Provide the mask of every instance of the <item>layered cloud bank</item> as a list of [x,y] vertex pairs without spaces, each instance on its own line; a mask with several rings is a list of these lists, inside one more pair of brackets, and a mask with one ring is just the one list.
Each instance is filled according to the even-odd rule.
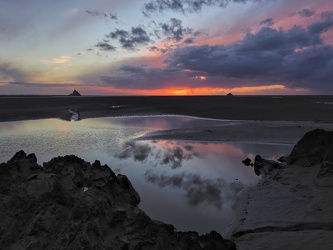
[[[46,93],[51,90],[56,91],[78,87],[88,94],[160,94],[225,94],[229,92],[240,94],[298,94],[325,94],[332,93],[333,51],[333,5],[324,1],[303,1],[299,3],[282,0],[278,2],[251,0],[208,0],[200,1],[192,0],[140,1],[135,4],[110,2],[106,6],[101,0],[93,4],[84,1],[76,8],[60,13],[62,19],[49,23],[51,28],[46,35],[54,37],[56,31],[53,27],[62,22],[77,22],[71,29],[76,32],[91,29],[90,35],[77,34],[75,43],[67,31],[65,38],[58,45],[56,50],[62,52],[39,60],[40,64],[36,63],[34,59],[45,53],[46,43],[42,44],[34,56],[21,54],[11,58],[6,55],[2,56],[0,63],[0,88],[6,93],[19,90]],[[11,36],[19,39],[24,33],[22,30],[5,34],[1,39]],[[8,51],[15,51],[15,44],[8,45]],[[72,49],[76,42],[80,51]],[[39,31],[43,28],[38,24],[35,29]],[[38,5],[37,1],[28,8]],[[93,32],[93,27],[100,32]],[[5,20],[11,19],[6,15]],[[12,25],[12,29],[18,29]]]

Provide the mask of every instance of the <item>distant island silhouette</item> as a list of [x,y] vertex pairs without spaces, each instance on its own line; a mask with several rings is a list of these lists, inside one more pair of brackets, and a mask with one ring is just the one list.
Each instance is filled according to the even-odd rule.
[[71,96],[81,96],[81,95],[78,91],[74,89],[74,91],[70,94],[68,95]]

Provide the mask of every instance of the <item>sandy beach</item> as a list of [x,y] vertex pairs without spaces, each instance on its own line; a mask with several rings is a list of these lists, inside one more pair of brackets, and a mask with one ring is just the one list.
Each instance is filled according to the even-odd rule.
[[205,141],[231,141],[263,143],[282,144],[294,144],[307,132],[319,128],[326,130],[332,130],[333,126],[331,123],[309,122],[304,122],[300,121],[296,122],[270,121],[231,120],[233,121],[225,121],[225,125],[195,128],[177,129],[158,131],[148,134],[136,139],[141,140],[182,140]]
[[263,160],[260,164],[262,165],[262,178],[257,185],[243,190],[239,194],[234,217],[234,221],[228,231],[227,235],[235,240],[238,249],[316,249],[326,250],[332,248],[333,244],[332,201],[332,163],[333,149],[332,132],[321,130],[313,130],[305,135],[296,145],[290,155],[281,159],[279,165],[274,166],[272,162]]

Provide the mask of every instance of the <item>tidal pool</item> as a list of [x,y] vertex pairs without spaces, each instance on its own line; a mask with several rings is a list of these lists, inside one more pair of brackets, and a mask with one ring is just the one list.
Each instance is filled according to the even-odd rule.
[[27,153],[35,153],[39,164],[50,160],[54,157],[72,154],[76,155],[87,161],[92,162],[97,159],[111,167],[114,172],[127,175],[141,197],[140,207],[152,218],[175,226],[177,230],[192,230],[202,233],[206,233],[213,229],[222,233],[228,227],[231,218],[233,202],[238,191],[247,186],[256,184],[258,180],[251,167],[244,166],[241,161],[247,157],[252,158],[257,154],[270,159],[275,159],[290,152],[292,145],[278,145],[231,142],[225,143],[185,141],[140,141],[134,139],[147,133],[159,130],[192,127],[198,127],[207,125],[216,126],[232,124],[230,121],[202,119],[179,116],[156,116],[152,117],[128,117],[87,119],[76,122],[70,122],[54,119],[35,120],[0,123],[0,162],[6,162],[18,151],[22,149]]

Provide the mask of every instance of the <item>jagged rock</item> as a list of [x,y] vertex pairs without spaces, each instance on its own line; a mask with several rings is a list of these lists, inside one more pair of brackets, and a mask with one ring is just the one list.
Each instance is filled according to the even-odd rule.
[[249,165],[253,166],[252,161],[251,159],[247,158],[243,160],[242,163],[246,166],[251,166]]
[[112,170],[106,165],[101,165],[98,160],[91,164],[73,155],[54,158],[41,166],[37,164],[37,157],[33,154],[28,155],[23,151],[19,151],[6,163],[0,164],[0,249],[161,249],[235,249],[235,245],[231,241],[223,239],[221,235],[213,231],[209,234],[200,236],[195,232],[176,232],[173,226],[151,220],[146,214],[137,207],[140,201],[140,197],[126,176],[122,175],[116,176]]
[[321,186],[332,187],[333,185],[333,162],[327,161],[323,161],[318,172],[317,178],[315,182],[317,185]]
[[333,185],[333,141],[332,139],[329,145],[326,150],[323,161],[322,161],[317,175],[316,184],[321,186],[332,187]]
[[315,129],[305,134],[301,140],[296,144],[291,153],[289,157],[290,159],[290,164],[296,164],[301,165],[305,167],[308,167],[322,162],[326,154],[326,152],[333,138],[333,134],[331,131],[327,131],[320,129]]
[[273,168],[275,168],[279,167],[279,163],[277,162],[276,161],[263,159],[260,155],[256,155],[255,157],[254,164],[254,170],[256,174],[257,175],[259,176],[260,175],[269,173]]
[[289,164],[295,164],[300,165],[306,167],[314,166],[320,163],[320,166],[315,183],[320,186],[333,186],[333,132],[320,129],[316,129],[309,132],[305,134],[301,140],[296,144],[291,153],[287,158]]
[[[258,155],[255,157],[254,166],[254,170],[257,175],[270,173],[273,168],[282,167],[290,165],[298,165],[304,167],[312,167],[320,164],[319,170],[316,178],[315,183],[320,186],[324,186],[329,187],[333,186],[333,132],[320,129],[316,129],[306,133],[301,140],[297,142],[292,151],[290,155],[281,157],[277,160],[282,163],[280,163],[263,159]],[[243,161],[244,164],[249,162],[247,159]]]

